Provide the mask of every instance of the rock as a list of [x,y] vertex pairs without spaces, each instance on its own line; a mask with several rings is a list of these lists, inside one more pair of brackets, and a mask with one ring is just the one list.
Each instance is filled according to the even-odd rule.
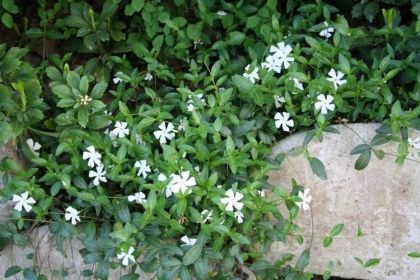
[[[48,279],[55,279],[78,280],[87,278],[81,276],[81,272],[85,270],[91,270],[95,267],[92,265],[84,265],[82,257],[78,251],[84,247],[78,239],[74,239],[66,242],[64,246],[65,255],[58,251],[55,246],[54,236],[50,232],[47,226],[41,226],[34,229],[29,236],[28,245],[24,247],[13,246],[9,245],[4,248],[0,253],[0,276],[4,277],[6,270],[13,265],[17,265],[23,268],[33,267],[42,274],[46,275]],[[123,269],[110,270],[109,277],[110,280],[116,280],[127,273],[132,266],[128,266],[127,268]],[[143,272],[137,268],[136,272],[140,275],[140,279],[150,280],[153,277]],[[23,279],[22,272],[15,277],[19,280]],[[34,254],[34,258],[30,259],[26,257],[30,254]]]
[[[297,220],[306,241],[300,246],[295,239],[290,237],[287,243],[275,243],[267,257],[272,260],[278,259],[285,251],[299,256],[304,249],[308,248],[313,234],[310,263],[306,270],[318,274],[323,274],[329,261],[334,261],[333,275],[346,278],[371,279],[385,280],[394,279],[414,280],[420,277],[420,260],[408,257],[408,253],[420,250],[420,210],[419,206],[420,196],[420,155],[411,147],[409,157],[417,162],[407,160],[402,166],[396,165],[394,156],[386,155],[382,161],[373,156],[366,169],[358,171],[353,168],[358,155],[350,155],[350,151],[356,146],[363,143],[356,133],[368,143],[372,138],[379,124],[352,124],[347,126],[339,125],[335,126],[341,134],[325,133],[323,143],[315,139],[307,146],[311,154],[320,159],[325,165],[328,179],[322,180],[314,175],[307,160],[302,155],[294,157],[288,156],[283,163],[281,169],[270,174],[270,184],[290,187],[292,178],[305,187],[310,189],[313,198],[310,210],[299,213]],[[273,156],[302,144],[306,133],[298,133],[279,142],[273,149]],[[346,226],[341,234],[337,236],[329,247],[323,248],[323,239],[334,225],[342,223]],[[372,258],[381,258],[379,265],[365,269],[353,258],[357,257],[365,261]],[[388,153],[396,154],[397,144],[392,142],[378,147]],[[420,137],[420,132],[412,130],[408,132],[412,138]],[[358,238],[358,227],[365,235]]]

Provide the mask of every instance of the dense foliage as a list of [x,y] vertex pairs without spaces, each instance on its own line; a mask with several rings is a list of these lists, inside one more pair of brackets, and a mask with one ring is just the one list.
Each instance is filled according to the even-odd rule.
[[[352,151],[361,154],[355,165],[359,170],[367,166],[372,150],[379,159],[384,155],[372,148],[391,139],[398,142],[398,163],[403,163],[409,148],[420,146],[419,140],[409,138],[408,127],[420,129],[420,1],[393,1],[239,1],[235,3],[212,0],[53,1],[43,0],[33,1],[1,0],[2,43],[0,50],[0,142],[13,141],[28,165],[23,169],[10,158],[2,162],[4,188],[0,190],[4,201],[14,200],[15,205],[10,222],[0,225],[1,242],[25,243],[23,232],[34,224],[48,224],[60,249],[65,239],[79,236],[85,247],[81,252],[87,264],[97,263],[95,271],[84,271],[84,275],[106,280],[110,268],[128,265],[133,267],[122,279],[137,279],[136,268],[155,273],[158,279],[226,279],[243,277],[243,267],[248,267],[261,279],[312,279],[312,274],[303,272],[309,257],[309,250],[298,256],[286,254],[273,265],[265,261],[264,256],[273,241],[286,241],[290,234],[299,232],[294,221],[300,209],[308,209],[310,200],[309,190],[293,182],[293,191],[267,183],[267,172],[280,168],[284,155],[271,156],[271,146],[290,132],[308,130],[305,142],[295,153],[304,153],[315,173],[323,179],[327,176],[322,163],[308,152],[305,145],[315,137],[322,138],[322,132],[336,132],[330,125],[336,123],[376,121],[384,124],[371,142]],[[326,243],[341,231],[343,225],[337,225]],[[37,271],[26,267],[24,275],[32,275]],[[280,213],[279,204],[284,204],[288,212]],[[296,266],[288,264],[293,258],[298,260]],[[8,275],[20,272],[15,266]]]

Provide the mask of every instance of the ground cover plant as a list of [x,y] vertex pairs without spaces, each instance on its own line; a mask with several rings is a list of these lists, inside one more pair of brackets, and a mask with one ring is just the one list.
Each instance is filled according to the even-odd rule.
[[[411,139],[407,128],[420,129],[420,35],[420,1],[247,1],[185,0],[31,1],[3,0],[0,10],[3,25],[0,51],[0,143],[13,142],[26,164],[24,168],[10,158],[3,160],[1,167],[4,187],[0,191],[3,201],[13,201],[11,219],[0,226],[1,246],[11,242],[20,246],[26,242],[25,231],[35,225],[47,224],[54,235],[58,249],[67,238],[80,238],[85,247],[81,252],[86,264],[96,264],[95,269],[83,271],[83,276],[107,280],[109,270],[121,266],[130,267],[121,279],[138,279],[138,268],[156,275],[157,279],[243,279],[249,270],[260,279],[312,279],[312,273],[304,272],[311,252],[307,249],[300,257],[285,253],[275,264],[264,261],[264,255],[274,241],[286,242],[291,233],[298,232],[294,221],[299,212],[310,209],[310,190],[291,181],[292,192],[284,186],[273,186],[266,182],[268,171],[280,168],[285,154],[271,156],[271,146],[291,133],[307,130],[306,142],[293,153],[304,153],[315,174],[322,178],[328,176],[321,161],[309,153],[306,146],[311,140],[336,131],[330,124],[353,122],[382,122],[382,126],[371,143],[358,146],[351,152],[360,155],[354,166],[358,169],[366,168],[373,153],[379,159],[385,155],[377,146],[391,140],[398,145],[397,163],[402,165],[410,149],[420,149],[420,139]],[[7,271],[7,278],[21,272],[26,279],[45,279],[36,268],[15,266]],[[344,226],[337,224],[326,241],[327,247]],[[288,209],[288,213],[278,211],[281,203]],[[328,279],[333,268],[329,267],[323,279]]]

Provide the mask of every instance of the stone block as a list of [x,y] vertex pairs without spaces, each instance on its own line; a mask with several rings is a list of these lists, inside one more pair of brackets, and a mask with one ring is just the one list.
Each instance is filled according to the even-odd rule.
[[[306,241],[301,245],[291,236],[286,244],[279,242],[274,244],[268,258],[274,261],[287,251],[298,255],[309,246],[312,235],[311,259],[306,271],[322,274],[325,270],[329,261],[334,261],[333,275],[346,278],[387,280],[396,279],[412,280],[419,279],[420,271],[420,260],[408,257],[407,254],[414,251],[420,251],[420,155],[411,147],[408,159],[401,167],[395,163],[396,156],[387,155],[380,161],[373,156],[370,163],[365,170],[358,171],[353,168],[358,155],[350,155],[350,151],[356,146],[363,143],[359,136],[369,142],[375,134],[378,124],[352,124],[347,126],[339,125],[335,126],[341,134],[325,133],[323,141],[313,140],[308,146],[310,153],[321,160],[325,165],[328,178],[324,180],[319,179],[311,170],[309,163],[303,156],[288,156],[283,163],[281,169],[270,174],[270,183],[290,188],[292,178],[305,187],[310,189],[313,199],[309,211],[300,211],[297,222]],[[296,146],[302,145],[305,133],[298,133],[279,142],[273,149],[273,155],[288,151]],[[330,247],[324,248],[322,243],[332,227],[343,222],[345,227],[342,233],[336,237]],[[366,261],[371,258],[380,258],[382,262],[377,266],[365,270],[353,257],[358,257]],[[378,147],[389,153],[396,154],[397,143],[388,143]],[[408,132],[413,138],[420,137],[419,131]],[[358,238],[358,227],[365,235]]]

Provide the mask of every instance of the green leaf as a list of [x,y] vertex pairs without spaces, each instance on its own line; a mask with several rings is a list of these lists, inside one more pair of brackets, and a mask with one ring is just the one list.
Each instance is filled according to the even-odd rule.
[[320,178],[324,180],[328,178],[327,177],[324,165],[318,158],[314,157],[310,157],[309,160],[311,168],[314,174],[315,174]]
[[73,96],[69,87],[65,85],[56,85],[58,86],[54,86],[51,88],[53,93],[57,96],[63,99],[72,99],[73,97]]
[[13,14],[16,14],[18,12],[18,8],[14,2],[14,0],[2,0],[2,7],[7,11]]
[[64,98],[66,99],[62,99],[57,103],[57,107],[62,108],[71,107],[75,104],[75,100],[71,99],[70,99]]
[[83,200],[86,201],[91,202],[95,201],[95,197],[92,193],[86,192],[80,192],[79,194],[78,192],[78,197]]
[[37,280],[37,277],[34,270],[31,268],[25,268],[23,272],[23,276],[25,280]]
[[182,263],[185,265],[189,265],[195,262],[201,255],[202,250],[203,248],[201,244],[196,244],[190,248],[185,254],[183,258]]
[[143,119],[142,119],[138,125],[137,126],[138,129],[140,130],[149,128],[149,126],[151,126],[155,121],[155,119],[151,117],[147,117]]
[[200,37],[203,25],[203,23],[201,22],[199,22],[195,24],[189,24],[186,30],[188,38],[189,38],[194,41],[198,40]]
[[304,271],[305,267],[307,267],[309,263],[310,257],[310,251],[311,250],[307,249],[303,251],[298,260],[295,267],[297,271]]
[[386,153],[382,150],[373,150],[374,155],[379,159],[380,159],[380,160],[384,158],[385,154]]
[[359,145],[352,149],[350,153],[351,155],[358,154],[359,154],[365,151],[370,150],[371,147],[369,145],[365,144],[360,144],[362,145]]
[[80,81],[79,86],[79,88],[82,94],[87,94],[89,87],[89,82],[87,77],[85,76],[83,76]]
[[365,168],[369,164],[371,157],[371,151],[369,150],[362,152],[356,161],[355,164],[354,168],[357,170],[361,170]]
[[230,32],[227,37],[227,43],[230,45],[238,45],[242,43],[246,37],[245,34],[242,33],[238,31],[232,31],[234,32]]
[[103,94],[107,88],[108,87],[108,83],[104,82],[99,82],[101,83],[96,84],[92,90],[91,94],[91,98],[94,99],[100,99],[103,95]]
[[234,75],[232,78],[232,80],[236,87],[242,92],[249,94],[253,91],[254,86],[250,80],[240,75]]
[[333,240],[334,239],[330,236],[328,236],[324,238],[323,241],[323,245],[324,247],[328,247],[332,244]]
[[253,28],[257,26],[260,20],[261,19],[257,16],[252,16],[247,19],[246,28]]
[[136,12],[142,11],[140,10],[143,8],[144,4],[144,0],[133,0],[131,4],[131,5]]
[[387,135],[381,134],[376,134],[372,139],[370,145],[372,146],[376,146],[384,144],[390,141],[389,137]]
[[191,278],[192,280],[191,275],[189,271],[186,267],[181,267],[180,273],[179,274],[181,278],[181,280],[191,280]]
[[13,276],[22,271],[22,268],[19,266],[12,266],[8,268],[5,273],[5,277],[7,278]]
[[15,137],[15,133],[9,123],[4,121],[0,121],[0,144],[4,144],[6,142],[10,139],[14,137]]
[[233,134],[234,136],[238,137],[242,136],[246,134],[254,128],[255,124],[255,120],[251,120],[253,121],[245,121],[243,122],[238,126],[234,129]]
[[345,74],[349,74],[350,72],[350,65],[348,59],[340,53],[339,56],[339,61],[340,67]]
[[3,13],[1,20],[4,25],[8,28],[12,28],[13,26],[13,19],[11,15],[9,13],[5,12],[6,13]]
[[357,257],[354,257],[354,258],[358,263],[364,267],[364,263],[363,260]]
[[120,101],[118,103],[120,112],[125,116],[129,116],[130,114],[129,107],[128,109],[127,105]]
[[247,245],[251,244],[251,241],[245,236],[239,233],[235,232],[236,233],[231,233],[230,236],[234,242],[236,242],[240,244],[244,244]]
[[126,223],[130,223],[131,219],[130,211],[129,210],[127,205],[123,204],[120,204],[116,206],[116,211],[117,217],[121,220]]
[[336,236],[340,234],[344,228],[344,224],[338,224],[336,225],[331,229],[330,234],[332,237]]
[[250,267],[250,269],[256,271],[263,271],[269,269],[271,267],[271,263],[265,260],[256,260]]
[[62,75],[58,69],[54,67],[47,67],[46,69],[46,73],[49,78],[54,81],[58,81],[62,80]]
[[372,258],[374,259],[370,259],[367,261],[366,262],[364,266],[364,267],[368,268],[366,267],[371,267],[376,266],[380,264],[380,259],[378,258]]
[[81,106],[78,112],[78,122],[81,127],[86,128],[87,124],[89,120],[89,111],[90,111],[88,107],[86,106]]
[[420,258],[420,252],[412,252],[408,254],[409,257],[416,258]]

